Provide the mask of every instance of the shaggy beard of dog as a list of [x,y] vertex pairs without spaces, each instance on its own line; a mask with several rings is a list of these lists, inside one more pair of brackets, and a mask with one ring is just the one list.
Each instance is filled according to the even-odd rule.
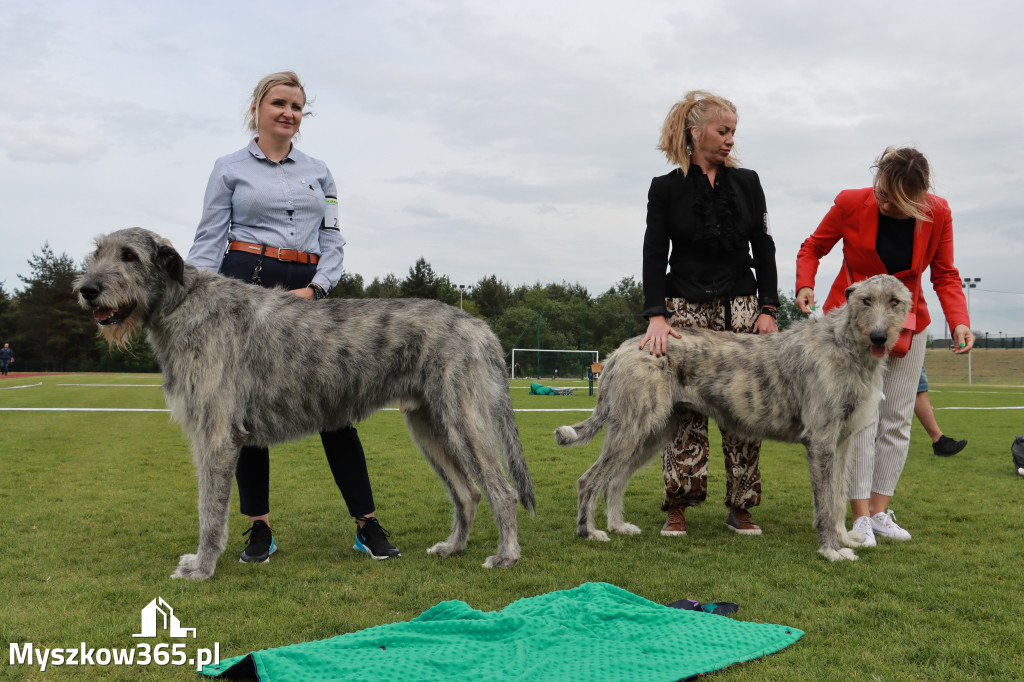
[[142,330],[134,315],[121,322],[100,327],[98,331],[99,336],[107,341],[109,347],[116,347],[128,351],[132,350],[133,344],[142,333]]

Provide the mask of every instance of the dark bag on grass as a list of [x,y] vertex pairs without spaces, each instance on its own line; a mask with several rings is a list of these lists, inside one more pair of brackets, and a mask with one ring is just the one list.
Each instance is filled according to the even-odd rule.
[[1019,435],[1015,440],[1011,447],[1011,452],[1013,459],[1015,468],[1019,470],[1024,468],[1024,435]]

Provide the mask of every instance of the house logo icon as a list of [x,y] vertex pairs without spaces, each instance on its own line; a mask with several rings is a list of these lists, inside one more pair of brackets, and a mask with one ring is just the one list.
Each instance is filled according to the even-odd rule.
[[141,611],[141,633],[133,634],[132,637],[156,637],[158,629],[168,630],[170,637],[185,638],[191,633],[192,638],[196,638],[196,628],[182,628],[178,618],[174,615],[172,607],[161,597],[157,597],[144,607]]

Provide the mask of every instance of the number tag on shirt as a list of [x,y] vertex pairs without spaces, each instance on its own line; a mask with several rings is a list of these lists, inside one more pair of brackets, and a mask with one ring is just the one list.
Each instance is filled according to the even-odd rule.
[[336,197],[328,196],[326,198],[326,210],[324,224],[324,229],[331,229],[340,230],[339,218],[338,201]]

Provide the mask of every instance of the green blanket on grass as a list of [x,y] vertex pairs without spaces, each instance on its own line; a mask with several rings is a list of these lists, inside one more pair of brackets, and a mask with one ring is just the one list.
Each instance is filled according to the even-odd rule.
[[685,611],[659,605],[608,583],[586,583],[577,588],[521,599],[496,612],[481,612],[460,601],[444,601],[408,622],[387,624],[327,639],[254,652],[204,667],[202,675],[230,677],[258,676],[261,682],[280,682],[286,680],[500,680],[675,681],[773,653],[797,641],[804,632],[781,625],[749,623],[699,611]]
[[555,393],[554,389],[543,385],[537,382],[532,382],[530,392],[531,395],[552,395]]

